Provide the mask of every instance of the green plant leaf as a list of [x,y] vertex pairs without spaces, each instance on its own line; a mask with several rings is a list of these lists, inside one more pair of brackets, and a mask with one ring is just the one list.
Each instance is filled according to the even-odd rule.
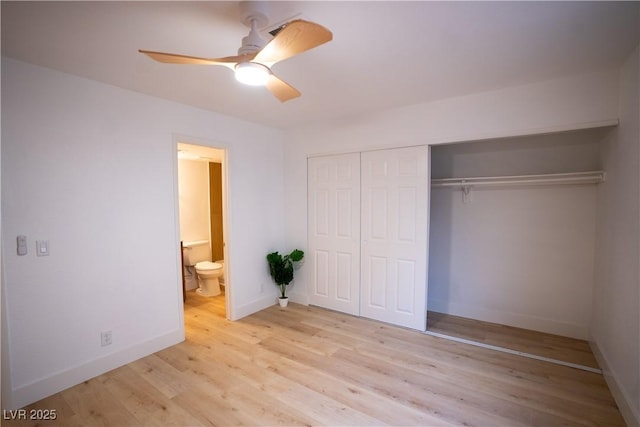
[[294,279],[294,263],[303,259],[304,253],[302,250],[296,249],[289,254],[283,256],[276,251],[268,254],[266,257],[268,263],[271,276],[275,283],[280,289],[282,298],[286,297],[286,286]]
[[302,260],[304,256],[304,252],[302,250],[296,249],[289,254],[289,258],[294,262],[298,262]]

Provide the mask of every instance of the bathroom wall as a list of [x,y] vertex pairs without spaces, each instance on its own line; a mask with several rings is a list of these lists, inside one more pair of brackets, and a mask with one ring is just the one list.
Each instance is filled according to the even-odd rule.
[[[178,185],[180,228],[180,238],[183,243],[195,241],[210,241],[209,218],[209,177],[208,162],[178,158]],[[185,276],[185,282],[186,290],[191,290],[197,288],[198,284],[194,271],[186,271]]]
[[178,159],[178,182],[179,204],[180,226],[180,239],[185,242],[204,240],[209,240],[209,175],[208,162],[185,159]]

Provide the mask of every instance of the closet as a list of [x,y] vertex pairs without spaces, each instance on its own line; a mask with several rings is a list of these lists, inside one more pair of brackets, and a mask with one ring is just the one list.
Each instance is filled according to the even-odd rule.
[[308,259],[312,273],[309,302],[314,305],[420,330],[426,330],[426,308],[428,241],[429,166],[427,146],[421,146],[308,158]]
[[310,304],[424,331],[427,311],[583,339],[588,338],[594,278],[598,183],[603,181],[601,152],[609,128],[597,128],[570,132],[443,145],[412,147],[308,158],[308,262],[310,266],[308,294]]
[[431,147],[432,187],[430,211],[429,294],[428,311],[582,339],[588,339],[594,278],[598,185],[605,177],[602,168],[601,151],[609,129],[603,128],[545,135],[437,146]]

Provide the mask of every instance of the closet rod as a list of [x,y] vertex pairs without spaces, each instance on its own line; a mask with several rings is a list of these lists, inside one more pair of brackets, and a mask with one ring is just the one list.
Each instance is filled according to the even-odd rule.
[[493,186],[516,185],[563,184],[595,184],[604,182],[607,174],[603,171],[592,171],[590,172],[566,173],[535,175],[508,176],[486,177],[449,178],[445,179],[432,179],[431,184],[432,187],[460,187]]

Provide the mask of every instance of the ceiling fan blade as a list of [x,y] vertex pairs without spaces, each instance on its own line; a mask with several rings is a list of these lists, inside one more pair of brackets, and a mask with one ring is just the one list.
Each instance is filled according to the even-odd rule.
[[183,64],[210,65],[222,65],[233,69],[238,62],[246,62],[252,60],[256,53],[253,53],[244,55],[224,57],[222,58],[202,58],[176,54],[143,50],[139,50],[139,52],[144,54],[157,61],[162,63]]
[[253,60],[270,66],[274,63],[288,58],[323,44],[333,39],[331,31],[320,25],[315,23],[303,20],[294,20],[285,25],[266,46],[258,52]]
[[281,102],[285,102],[298,97],[302,94],[296,89],[273,74],[270,74],[269,78],[267,81],[266,86],[271,93],[278,98]]

